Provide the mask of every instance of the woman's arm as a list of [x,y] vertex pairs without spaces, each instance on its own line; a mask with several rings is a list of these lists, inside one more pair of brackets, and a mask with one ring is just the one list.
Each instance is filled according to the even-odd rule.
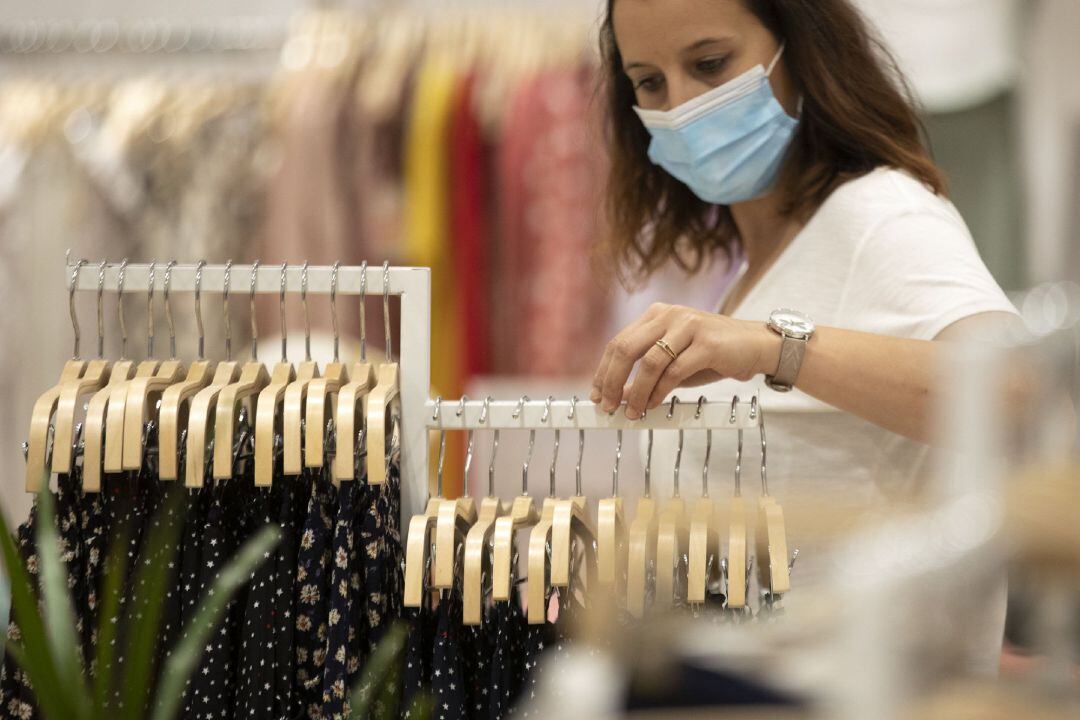
[[[640,418],[642,408],[656,408],[676,387],[701,384],[724,378],[743,380],[773,372],[778,365],[781,339],[761,322],[739,320],[680,306],[656,305],[615,337],[607,346],[594,379],[592,400],[611,413],[621,401],[627,401],[627,417]],[[818,400],[910,438],[925,442],[931,438],[930,417],[935,407],[935,394],[943,380],[939,357],[940,342],[905,339],[819,326],[807,347],[795,387]],[[961,320],[940,333],[939,340],[975,341],[988,329],[1016,319],[1005,313],[986,313]],[[655,343],[662,338],[679,355],[675,361]],[[628,386],[627,381],[636,364],[638,369]]]

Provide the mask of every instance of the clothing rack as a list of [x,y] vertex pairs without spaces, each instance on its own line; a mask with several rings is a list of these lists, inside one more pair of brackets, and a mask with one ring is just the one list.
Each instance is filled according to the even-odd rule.
[[[513,429],[746,430],[761,426],[761,412],[752,402],[680,402],[655,409],[639,420],[629,420],[623,412],[605,413],[593,402],[564,400],[482,401],[435,400],[430,397],[431,331],[431,274],[428,268],[389,267],[385,276],[382,266],[368,266],[365,277],[361,267],[339,267],[335,294],[342,296],[397,296],[400,300],[399,348],[402,455],[401,459],[403,520],[422,510],[430,486],[428,430]],[[252,265],[231,265],[229,295],[241,297],[248,293],[276,294],[281,292],[281,265],[259,265],[252,284]],[[121,265],[107,264],[99,286],[100,267],[89,263],[76,270],[74,263],[65,267],[65,285],[75,276],[73,290],[118,292]],[[124,267],[123,292],[130,296],[150,291],[150,264],[129,264]],[[170,270],[169,293],[196,291],[196,264],[176,264]],[[330,295],[333,267],[308,266],[306,293]],[[225,292],[226,265],[204,265],[199,285],[201,293]],[[298,264],[285,268],[285,293],[300,294],[304,269]],[[165,263],[154,265],[154,291],[164,291]],[[441,401],[442,412],[434,412]]]
[[[427,431],[424,423],[425,401],[430,395],[431,275],[429,268],[389,267],[384,281],[384,268],[370,265],[366,272],[366,296],[397,296],[400,301],[399,353],[401,412],[401,498],[403,514],[409,514],[426,499],[428,484],[427,462],[428,452]],[[230,269],[230,296],[240,298],[249,293],[276,294],[281,291],[281,265],[260,265],[251,284],[252,266],[233,264]],[[123,293],[128,296],[149,291],[151,266],[147,264],[129,264],[124,268]],[[360,296],[365,279],[362,267],[341,267],[338,271],[336,294],[340,296]],[[195,291],[197,265],[177,264],[170,269],[170,293]],[[330,296],[333,268],[326,266],[308,266],[306,293]],[[226,265],[208,265],[202,267],[200,292],[222,294],[225,289]],[[99,265],[85,264],[75,274],[74,290],[98,292],[99,288]],[[302,292],[302,265],[288,265],[285,274],[285,292],[292,294]],[[118,291],[120,264],[106,266],[101,290],[109,292]],[[154,265],[154,290],[164,291],[165,262]],[[69,284],[76,267],[73,263],[65,268],[65,286]]]
[[213,21],[191,21],[175,19],[144,19],[129,21],[102,19],[77,21],[34,19],[0,22],[0,53],[17,55],[74,53],[79,54],[125,54],[216,53],[274,51],[280,48],[286,36],[285,22],[259,17],[239,17]]

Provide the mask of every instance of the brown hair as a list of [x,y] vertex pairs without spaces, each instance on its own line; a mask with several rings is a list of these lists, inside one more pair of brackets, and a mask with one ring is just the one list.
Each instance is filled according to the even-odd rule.
[[[777,38],[786,41],[785,58],[789,72],[804,101],[798,127],[778,182],[786,196],[783,212],[807,219],[839,185],[884,165],[906,171],[938,194],[945,194],[945,180],[923,144],[924,131],[910,91],[892,57],[849,0],[741,0]],[[697,271],[716,248],[732,251],[739,243],[728,207],[710,205],[647,158],[649,135],[632,109],[635,99],[633,84],[624,73],[612,21],[613,0],[609,0],[600,36],[607,109],[607,138],[611,160],[606,202],[616,264],[632,266],[637,277],[646,277],[670,259],[689,271]]]

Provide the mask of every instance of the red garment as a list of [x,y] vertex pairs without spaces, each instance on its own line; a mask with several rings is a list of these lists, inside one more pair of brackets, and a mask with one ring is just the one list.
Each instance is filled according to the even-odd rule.
[[465,79],[455,98],[450,121],[450,225],[452,254],[460,291],[464,338],[462,372],[464,381],[492,370],[488,289],[489,285],[489,267],[487,253],[488,232],[485,203],[486,173],[484,150],[480,126],[473,109],[475,79],[471,77]]
[[601,136],[595,114],[595,77],[583,68],[550,69],[520,87],[506,116],[500,160],[500,200],[503,207],[498,277],[501,282],[499,336],[500,351],[513,359],[512,372],[530,375],[580,375],[594,368],[603,344],[609,303],[609,283],[594,272],[592,253],[603,232],[602,194],[604,173]]

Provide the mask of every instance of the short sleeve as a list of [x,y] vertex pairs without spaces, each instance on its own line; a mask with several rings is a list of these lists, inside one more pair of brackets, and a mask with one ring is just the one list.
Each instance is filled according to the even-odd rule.
[[918,211],[886,218],[869,230],[856,249],[848,279],[837,310],[837,325],[850,329],[915,339],[932,340],[943,330],[958,320],[985,312],[1003,312],[1016,314],[1016,310],[991,275],[980,257],[968,231],[959,219],[928,211]]

